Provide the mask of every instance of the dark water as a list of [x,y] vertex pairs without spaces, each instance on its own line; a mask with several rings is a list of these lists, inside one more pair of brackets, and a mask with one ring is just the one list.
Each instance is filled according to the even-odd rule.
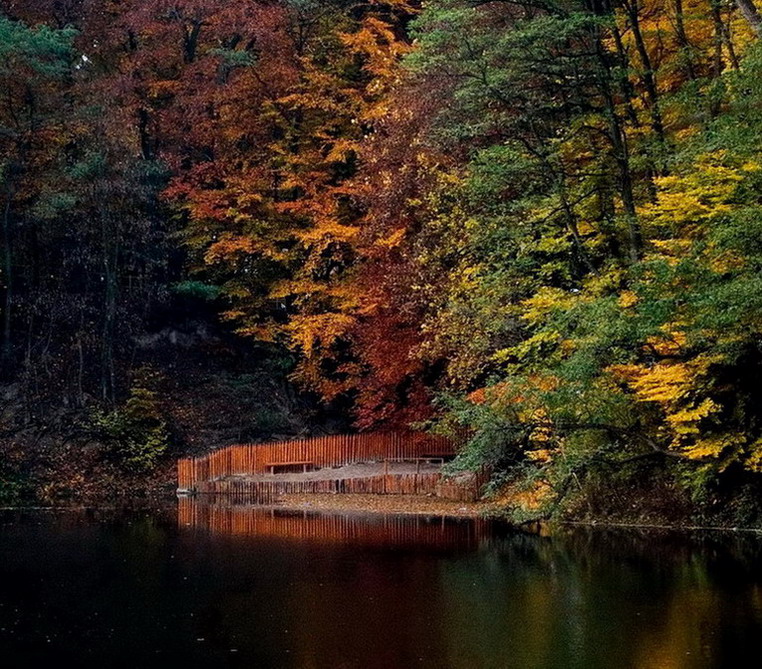
[[318,516],[185,506],[151,513],[14,511],[0,513],[0,666],[198,667],[361,667],[387,669],[414,667],[633,668],[757,667],[762,665],[762,538],[733,535],[690,535],[575,530],[544,537],[519,533],[497,525],[394,517]]

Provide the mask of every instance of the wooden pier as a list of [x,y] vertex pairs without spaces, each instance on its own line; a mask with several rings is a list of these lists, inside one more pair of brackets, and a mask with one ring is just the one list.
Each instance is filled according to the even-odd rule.
[[[457,453],[457,443],[451,439],[410,432],[406,433],[394,432],[330,436],[262,444],[243,444],[230,446],[201,457],[178,460],[178,492],[191,494],[228,495],[241,499],[271,501],[279,495],[300,493],[353,494],[391,494],[432,495],[456,501],[470,501],[477,498],[486,480],[484,474],[464,475],[450,479],[439,472],[420,472],[420,463],[441,462]],[[324,477],[311,480],[282,480],[273,474],[276,468],[282,471],[297,466],[304,470],[346,466],[361,463],[406,461],[417,462],[415,473],[390,473],[386,464],[382,475],[355,477],[332,476],[329,470]]]

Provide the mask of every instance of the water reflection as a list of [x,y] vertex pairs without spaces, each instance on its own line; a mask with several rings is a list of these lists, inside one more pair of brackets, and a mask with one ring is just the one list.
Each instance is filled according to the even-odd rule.
[[[242,507],[217,507],[190,503],[179,511],[180,524],[218,534],[344,544],[351,546],[426,549],[426,555],[405,562],[405,572],[397,571],[390,583],[391,558],[366,560],[363,572],[343,575],[356,589],[330,592],[330,600],[339,607],[325,606],[325,583],[337,581],[328,573],[301,583],[289,615],[315,624],[301,626],[294,636],[300,666],[329,666],[307,662],[309,658],[351,656],[359,663],[366,653],[373,657],[366,666],[511,667],[604,667],[673,668],[744,666],[755,635],[762,630],[761,586],[762,545],[757,537],[593,530],[556,531],[550,538],[528,535],[485,521],[451,521],[393,516],[373,517],[283,512]],[[356,599],[359,590],[375,605],[366,611],[346,602],[344,594]],[[458,553],[428,566],[431,548]],[[332,631],[347,629],[346,610],[353,610],[350,636]],[[360,631],[374,630],[367,639]]]
[[326,513],[307,510],[297,511],[267,507],[230,504],[212,498],[200,501],[194,498],[180,498],[178,506],[178,527],[206,531],[217,534],[255,538],[274,538],[321,543],[349,543],[355,546],[408,547],[440,549],[461,548],[475,548],[489,536],[488,522],[481,519],[466,519],[388,514]]
[[4,666],[25,667],[72,661],[78,666],[140,667],[153,666],[433,668],[685,668],[757,666],[757,640],[762,629],[762,543],[755,537],[573,530],[546,537],[528,535],[490,523],[399,517],[327,516],[193,505],[165,513],[0,513],[0,651]]

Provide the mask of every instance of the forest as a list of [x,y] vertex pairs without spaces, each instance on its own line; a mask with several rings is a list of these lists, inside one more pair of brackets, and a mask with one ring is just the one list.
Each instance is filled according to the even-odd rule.
[[452,467],[493,470],[492,491],[508,483],[532,501],[533,514],[667,512],[682,508],[753,524],[762,516],[762,244],[762,17],[752,0],[172,0],[1,0],[0,10],[0,498],[75,496],[102,482],[159,477],[177,456],[222,444],[312,431],[418,429],[465,436],[466,446]]

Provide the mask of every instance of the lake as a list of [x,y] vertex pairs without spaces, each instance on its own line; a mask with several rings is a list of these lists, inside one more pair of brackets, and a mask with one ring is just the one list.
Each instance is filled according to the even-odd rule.
[[20,510],[0,512],[0,655],[3,667],[98,666],[102,667],[395,668],[680,668],[757,666],[762,628],[762,539],[754,535],[565,529],[546,536],[523,533],[494,522],[394,516],[324,515],[253,508],[208,506],[185,500],[180,505],[149,511],[86,510],[82,511]]

